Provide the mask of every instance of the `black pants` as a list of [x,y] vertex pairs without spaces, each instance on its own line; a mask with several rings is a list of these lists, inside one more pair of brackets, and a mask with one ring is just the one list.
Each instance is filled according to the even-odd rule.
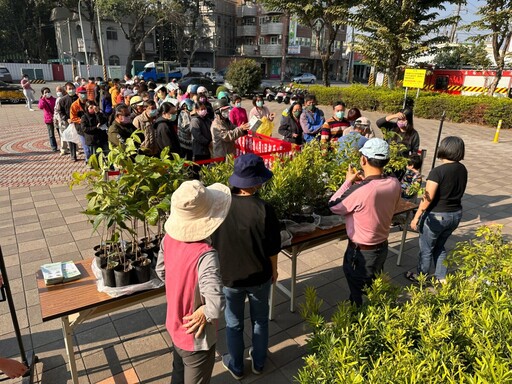
[[352,244],[348,244],[344,257],[343,268],[350,291],[350,301],[358,306],[362,305],[363,290],[367,287],[371,285],[376,275],[382,272],[388,253],[388,243],[386,240],[381,246],[373,250],[362,250],[354,248]]
[[[200,173],[201,165],[195,165],[194,164],[192,173],[193,179],[199,180],[200,178]],[[196,161],[207,160],[211,158],[211,156],[209,155],[194,155],[194,159],[192,160]]]
[[70,153],[70,157],[74,160],[77,160],[77,144],[76,144],[73,142],[68,142],[69,149]]

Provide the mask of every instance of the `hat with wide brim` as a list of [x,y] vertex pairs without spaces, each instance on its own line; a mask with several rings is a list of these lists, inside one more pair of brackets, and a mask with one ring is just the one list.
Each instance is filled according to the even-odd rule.
[[267,169],[262,158],[254,154],[245,154],[235,159],[233,175],[229,179],[229,183],[233,186],[239,188],[252,188],[263,184],[272,178],[273,174],[269,169]]
[[193,242],[203,240],[209,237],[222,223],[228,214],[231,202],[231,193],[229,187],[219,183],[206,187],[198,180],[183,182],[179,188],[174,192],[171,198],[171,209],[170,216],[164,226],[166,232],[173,238],[179,241],[186,242]]

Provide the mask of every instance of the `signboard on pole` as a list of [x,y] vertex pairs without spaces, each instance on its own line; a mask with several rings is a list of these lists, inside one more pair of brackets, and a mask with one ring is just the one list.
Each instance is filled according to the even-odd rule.
[[403,84],[403,87],[410,88],[423,88],[426,74],[426,69],[405,69]]
[[108,69],[109,78],[113,79],[116,78],[122,79],[124,74],[122,69],[121,66],[109,66]]

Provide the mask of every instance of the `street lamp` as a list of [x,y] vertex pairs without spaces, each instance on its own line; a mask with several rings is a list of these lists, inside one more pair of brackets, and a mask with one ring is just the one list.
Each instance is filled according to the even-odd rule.
[[90,70],[88,58],[86,43],[85,35],[84,31],[82,18],[81,13],[81,0],[79,0],[78,3],[78,10],[80,23],[82,38],[84,47],[85,59],[87,72],[87,76],[90,77]]

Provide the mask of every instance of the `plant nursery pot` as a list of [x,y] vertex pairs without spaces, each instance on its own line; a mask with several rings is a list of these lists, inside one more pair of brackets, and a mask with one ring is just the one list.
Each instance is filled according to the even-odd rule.
[[120,264],[114,270],[115,282],[115,286],[117,287],[121,287],[126,286],[131,284],[132,276],[133,269],[125,270],[125,269],[124,265]]
[[104,253],[98,252],[95,253],[95,257],[96,265],[100,268],[105,268],[107,264],[107,257],[102,254]]
[[106,261],[105,263],[105,267],[101,267],[102,276],[104,285],[110,287],[115,287],[116,285],[115,278],[114,269],[110,268],[106,268]]
[[135,271],[135,279],[136,283],[144,283],[150,280],[151,272],[151,260],[146,257],[142,257],[132,263],[133,266]]

